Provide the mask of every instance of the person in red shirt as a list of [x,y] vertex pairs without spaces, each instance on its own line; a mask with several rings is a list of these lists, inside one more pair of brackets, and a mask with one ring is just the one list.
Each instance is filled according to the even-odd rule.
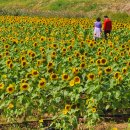
[[110,35],[112,28],[112,21],[107,17],[109,16],[104,16],[104,31],[105,39],[107,39],[107,35],[109,34]]

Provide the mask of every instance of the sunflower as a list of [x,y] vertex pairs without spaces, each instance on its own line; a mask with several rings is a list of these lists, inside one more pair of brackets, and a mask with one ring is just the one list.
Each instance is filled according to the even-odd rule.
[[33,45],[35,47],[39,44],[36,42],[34,42]]
[[50,46],[54,49],[58,48],[57,43],[56,45],[55,43]]
[[70,104],[66,104],[65,106],[65,110],[70,111],[71,109],[71,105]]
[[127,67],[123,67],[125,68],[122,68],[122,73],[125,74],[127,73]]
[[120,72],[115,72],[114,74],[114,78],[117,79],[120,77]]
[[2,83],[0,83],[0,89],[4,89],[4,84]]
[[31,78],[32,76],[32,74],[31,73],[27,73],[26,76],[26,78]]
[[10,94],[12,94],[13,93],[15,89],[14,90],[14,85],[10,84],[9,85],[6,89],[6,92]]
[[90,48],[94,47],[94,43],[90,42],[89,45],[89,47],[92,47]]
[[73,46],[71,45],[67,47],[69,48],[67,49],[72,50]]
[[41,36],[40,38],[40,42],[41,40],[42,42],[46,40],[46,37],[45,36]]
[[80,57],[80,52],[76,51],[74,53],[75,57]]
[[45,49],[44,47],[40,47],[39,49],[42,53]]
[[91,73],[90,72],[87,76],[88,80],[94,80],[95,78],[95,74]]
[[69,112],[67,111],[69,110],[63,109],[62,113],[65,115]]
[[50,75],[51,80],[57,80],[58,78],[57,74],[53,73]]
[[37,64],[36,65],[37,67],[41,65],[43,62],[42,58],[41,60],[37,60]]
[[85,55],[81,55],[80,58],[81,61],[85,61],[85,57],[87,57]]
[[6,56],[10,55],[9,54],[9,52],[7,51],[3,54]]
[[102,71],[100,69],[98,72],[98,73],[99,78],[102,74]]
[[77,76],[75,76],[74,79],[74,83],[76,84],[80,84],[80,78]]
[[72,73],[75,75],[79,73],[79,69],[77,68],[72,68]]
[[10,104],[9,102],[8,109],[10,109],[14,108],[14,106],[11,102]]
[[46,84],[46,82],[45,78],[41,78],[41,80],[39,82],[38,87],[40,88],[44,88]]
[[92,65],[94,63],[94,59],[91,59],[90,62]]
[[95,113],[96,112],[96,108],[92,108],[92,112]]
[[53,62],[49,62],[47,65],[47,68],[51,68],[55,65],[54,64]]
[[33,58],[37,57],[36,56],[36,53],[34,52],[33,52],[29,55]]
[[115,63],[116,61],[117,63],[118,58],[116,55],[114,58]]
[[69,75],[67,74],[63,74],[62,76],[62,80],[69,80]]
[[24,90],[22,91],[27,90],[28,90],[29,86],[29,84],[27,83],[21,83],[20,86],[20,90]]
[[28,82],[27,79],[21,79],[21,83],[27,83]]
[[96,62],[97,65],[100,65],[101,63],[100,59],[97,59]]
[[12,61],[8,66],[11,70],[13,67]]
[[3,46],[5,47],[3,48],[8,49],[9,47],[9,45],[7,44]]
[[0,60],[2,58],[2,54],[0,54]]
[[6,64],[8,67],[11,62],[12,64],[12,60],[8,60],[7,59]]
[[110,66],[105,68],[105,73],[108,74],[112,72],[112,68]]
[[56,56],[56,52],[52,52],[51,57],[53,60]]
[[69,84],[71,87],[74,86],[75,82],[76,81],[72,80],[69,82]]
[[82,62],[80,65],[81,70],[82,69],[86,68],[86,66],[85,62]]
[[26,59],[25,56],[21,56],[20,59],[22,61],[24,61]]
[[106,65],[107,61],[107,59],[103,58],[101,60],[100,58],[101,65]]
[[4,79],[7,79],[7,75],[3,74],[5,75],[2,75],[3,80]]
[[34,76],[36,77],[40,74],[39,73],[38,71],[33,69],[32,72],[32,76]]
[[97,54],[99,56],[103,53],[100,51],[98,51]]
[[22,68],[26,66],[27,65],[27,61],[25,60],[21,62],[21,64]]
[[129,61],[126,63],[128,68],[129,66],[130,68],[130,61]]
[[48,68],[47,71],[49,73],[53,73],[54,72],[53,68]]
[[66,48],[63,48],[62,51],[63,54],[65,54],[67,50]]
[[72,57],[68,57],[68,61],[71,62],[72,61]]

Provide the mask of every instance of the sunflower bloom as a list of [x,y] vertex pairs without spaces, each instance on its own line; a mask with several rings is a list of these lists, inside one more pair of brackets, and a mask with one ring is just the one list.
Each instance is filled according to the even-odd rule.
[[91,73],[90,72],[87,76],[88,80],[94,80],[95,76],[95,74]]
[[114,74],[114,78],[117,79],[120,77],[120,72],[115,72]]
[[47,68],[51,68],[55,65],[54,64],[53,62],[49,62],[47,65]]
[[123,68],[122,69],[122,73],[125,74],[127,73],[127,68],[125,67]]
[[40,74],[39,73],[38,71],[33,69],[32,72],[32,76],[34,76],[36,77]]
[[71,87],[74,86],[75,83],[74,80],[71,80],[69,83],[69,84]]
[[106,65],[107,61],[107,59],[104,58],[100,59],[101,66],[102,65]]
[[67,74],[63,74],[62,76],[62,80],[69,80],[69,75]]
[[2,83],[0,83],[0,89],[4,89],[4,84]]
[[39,82],[38,87],[40,88],[44,88],[46,84],[46,81],[43,77]]
[[74,83],[76,84],[80,84],[80,79],[77,75],[75,78],[74,76]]
[[108,74],[112,72],[112,68],[110,66],[105,68],[105,73]]
[[96,112],[96,108],[92,108],[92,112],[95,113]]
[[72,72],[74,75],[78,74],[79,70],[78,68],[72,68]]
[[50,77],[52,81],[53,80],[57,80],[58,78],[57,74],[53,73],[52,73]]
[[8,109],[10,109],[14,108],[14,106],[11,102],[8,106]]
[[70,104],[66,104],[65,106],[65,110],[66,110],[70,111],[71,109],[71,105]]
[[29,84],[27,83],[21,83],[20,87],[20,91],[21,90],[23,91],[28,90],[29,86]]
[[10,94],[12,94],[14,91],[15,90],[13,85],[11,84],[6,88],[6,92]]
[[86,68],[86,64],[84,62],[80,64],[80,66],[82,69]]

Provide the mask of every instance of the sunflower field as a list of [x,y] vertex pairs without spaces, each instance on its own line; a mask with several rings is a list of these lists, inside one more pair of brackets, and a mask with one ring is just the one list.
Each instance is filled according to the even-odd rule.
[[121,22],[113,21],[113,27],[112,32],[107,41],[103,37],[94,42],[93,38],[93,26],[94,20],[85,18],[48,18],[38,17],[16,16],[0,16],[0,108],[1,114],[0,116],[6,118],[8,122],[12,122],[16,121],[18,117],[24,116],[26,121],[28,117],[30,117],[43,123],[45,112],[52,120],[51,125],[58,129],[71,130],[77,128],[79,118],[82,117],[87,128],[94,125],[100,120],[100,115],[104,115],[109,111],[112,113],[127,113],[130,106],[130,22]]

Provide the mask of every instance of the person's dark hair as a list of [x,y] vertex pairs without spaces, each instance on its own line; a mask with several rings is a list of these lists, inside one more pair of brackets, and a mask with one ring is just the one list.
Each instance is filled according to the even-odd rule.
[[108,16],[104,16],[104,18],[108,18]]
[[98,17],[96,20],[99,22],[101,21],[101,18]]

